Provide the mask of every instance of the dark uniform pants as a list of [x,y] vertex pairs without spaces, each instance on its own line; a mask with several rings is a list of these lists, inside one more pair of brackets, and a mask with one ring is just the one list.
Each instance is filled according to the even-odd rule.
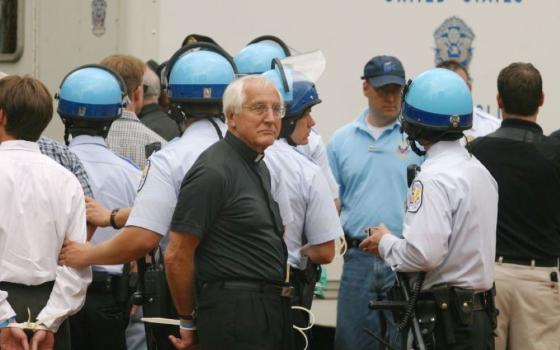
[[207,350],[293,350],[293,339],[292,318],[289,298],[283,297],[279,294],[238,289],[227,289],[218,287],[203,287],[199,294],[198,301],[198,315],[197,324],[200,349]]
[[494,350],[494,336],[488,314],[485,310],[479,310],[473,312],[474,319],[472,325],[466,326],[459,326],[455,328],[454,333],[456,341],[454,344],[447,345],[445,341],[445,337],[443,333],[443,327],[439,324],[436,325],[435,333],[437,346],[436,349],[440,350]]
[[[55,282],[49,282],[36,286],[28,286],[5,282],[0,282],[0,289],[4,291],[8,292],[8,301],[16,313],[16,322],[20,323],[28,320],[28,313],[27,308],[29,308],[31,315],[31,320],[35,320],[40,311],[45,307],[50,295]],[[70,350],[70,333],[68,319],[61,324],[55,336],[54,350]]]
[[90,286],[87,292],[85,303],[83,308],[75,315],[70,318],[72,341],[72,350],[127,350],[125,334],[126,323],[124,319],[122,306],[118,305],[114,296],[111,292],[96,290]]

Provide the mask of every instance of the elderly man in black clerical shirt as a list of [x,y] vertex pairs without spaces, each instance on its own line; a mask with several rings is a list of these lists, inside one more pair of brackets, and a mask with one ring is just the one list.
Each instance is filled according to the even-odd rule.
[[287,252],[283,237],[283,228],[278,206],[270,194],[270,173],[262,160],[265,149],[277,139],[284,110],[283,101],[273,82],[262,76],[246,76],[228,85],[223,97],[223,110],[227,119],[228,131],[225,137],[202,153],[183,180],[171,227],[170,241],[166,257],[167,276],[172,295],[179,314],[181,326],[181,339],[170,337],[177,349],[195,349],[198,341],[201,349],[292,349],[292,324],[289,299],[291,290],[285,283]]

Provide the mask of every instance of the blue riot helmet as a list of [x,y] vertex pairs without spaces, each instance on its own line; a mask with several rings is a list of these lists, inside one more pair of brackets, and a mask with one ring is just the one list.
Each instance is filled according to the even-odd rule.
[[168,115],[175,120],[181,130],[183,121],[187,118],[208,118],[219,132],[218,127],[210,117],[216,117],[224,119],[221,109],[223,94],[226,88],[235,78],[237,74],[237,69],[231,57],[221,47],[205,42],[200,42],[187,45],[178,50],[167,63],[165,69],[162,73],[164,86],[167,91],[170,103]]
[[315,84],[310,81],[303,79],[298,79],[296,77],[293,84],[293,99],[292,103],[288,109],[286,113],[286,118],[294,118],[299,119],[304,115],[305,111],[313,106],[322,102],[318,95]]
[[219,47],[209,43],[201,42],[181,47],[172,57],[167,64],[166,69],[164,82],[167,89],[169,98],[171,103],[204,103],[221,105],[223,94],[226,88],[235,78],[237,71],[235,64],[228,54]]
[[472,128],[473,103],[470,90],[462,78],[455,73],[447,69],[435,68],[422,73],[413,80],[409,82],[403,93],[402,124],[403,131],[407,133],[414,152],[419,153],[414,141],[425,140],[431,142],[436,142],[444,140],[456,140],[463,136],[463,131]]
[[273,68],[261,74],[273,81],[276,87],[282,96],[284,103],[287,109],[291,105],[293,98],[293,71],[284,67],[276,57],[273,61]]
[[284,58],[291,55],[290,50],[284,42],[275,36],[267,35],[256,38],[248,43],[246,47],[241,50],[233,57],[240,74],[260,74],[271,69],[271,64],[274,58]]
[[297,121],[305,115],[306,111],[315,105],[321,102],[314,84],[308,80],[300,73],[284,67],[279,59],[274,59],[273,64],[274,68],[262,74],[268,77],[273,81],[280,92],[283,95],[286,107],[286,112],[282,120],[282,124],[280,137],[286,139],[290,145],[295,145],[290,135],[294,132]]
[[69,133],[78,129],[83,133],[106,136],[112,122],[120,117],[125,103],[126,93],[126,85],[120,76],[109,68],[104,66],[92,64],[79,67],[73,70],[65,76],[61,83],[59,92],[55,96],[59,101],[57,111],[65,125],[65,140],[67,141]]

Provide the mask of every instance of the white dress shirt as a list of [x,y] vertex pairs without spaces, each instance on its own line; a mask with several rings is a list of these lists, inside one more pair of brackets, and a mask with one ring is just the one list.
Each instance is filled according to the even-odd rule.
[[[150,157],[139,187],[138,193],[133,208],[126,225],[141,227],[166,237],[169,229],[183,178],[201,153],[214,143],[220,140],[218,133],[210,121],[205,119],[197,120],[187,128],[181,137],[173,140],[165,147]],[[226,126],[221,120],[214,118],[214,122],[218,125],[223,136],[226,132]],[[166,241],[161,244],[165,247]]]
[[[0,147],[0,202],[3,204],[0,211],[0,281],[32,286],[55,280],[54,286],[46,305],[36,319],[55,332],[66,317],[77,312],[83,306],[87,287],[91,280],[91,268],[76,269],[58,265],[58,258],[64,239],[80,242],[86,242],[86,228],[85,205],[82,187],[74,175],[50,158],[41,154],[38,145],[32,142],[18,140],[1,142]],[[7,293],[1,292],[0,297],[0,321],[10,318],[15,315],[13,310],[6,299]]]
[[271,193],[277,202],[281,202],[282,190],[286,190],[293,217],[287,224],[284,238],[288,249],[288,263],[293,267],[300,269],[305,268],[300,263],[301,256],[300,251],[303,244],[301,236],[305,235],[307,242],[312,245],[318,245],[335,239],[343,235],[343,232],[339,218],[329,187],[321,169],[317,165],[301,154],[293,147],[287,144],[286,139],[280,139],[265,150],[264,160],[270,172],[273,183],[278,180],[285,187],[273,188]]
[[494,265],[496,238],[498,195],[497,183],[484,166],[461,145],[459,141],[440,141],[429,148],[421,171],[411,186],[403,232],[404,239],[400,239],[393,235],[384,235],[379,246],[380,255],[394,270],[403,272],[426,271],[424,290],[439,283],[480,291],[491,289],[494,278]]
[[464,134],[471,140],[480,137],[485,136],[495,131],[499,128],[501,124],[501,120],[498,118],[485,112],[479,107],[475,106],[473,109],[473,124],[471,129],[465,131]]
[[327,182],[330,190],[332,194],[332,198],[335,199],[339,197],[339,187],[331,170],[325,146],[319,133],[312,129],[309,136],[309,142],[305,145],[298,145],[296,148],[297,151],[303,154],[313,161],[317,165],[320,167]]
[[[110,209],[131,207],[134,201],[141,176],[141,172],[134,163],[118,155],[109,149],[103,138],[99,136],[80,135],[72,139],[69,146],[71,151],[75,153],[81,161],[87,173],[95,199],[100,202],[103,206]],[[110,226],[104,228],[97,228],[91,240],[91,244],[99,244],[111,238],[119,232]],[[118,275],[122,273],[122,265],[93,265],[94,271],[105,271],[111,274]]]

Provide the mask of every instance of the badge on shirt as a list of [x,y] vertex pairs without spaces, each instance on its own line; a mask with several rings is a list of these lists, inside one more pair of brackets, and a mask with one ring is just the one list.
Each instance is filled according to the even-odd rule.
[[409,142],[406,140],[402,140],[400,144],[397,147],[397,156],[401,159],[406,159],[408,156],[409,151],[410,147]]
[[416,213],[420,208],[422,204],[423,189],[423,185],[419,180],[415,180],[411,185],[408,199],[407,204],[407,211],[409,212]]
[[148,159],[144,168],[143,167],[142,175],[137,192],[141,192],[140,191],[143,187],[147,178],[148,173],[151,164],[149,159]]

